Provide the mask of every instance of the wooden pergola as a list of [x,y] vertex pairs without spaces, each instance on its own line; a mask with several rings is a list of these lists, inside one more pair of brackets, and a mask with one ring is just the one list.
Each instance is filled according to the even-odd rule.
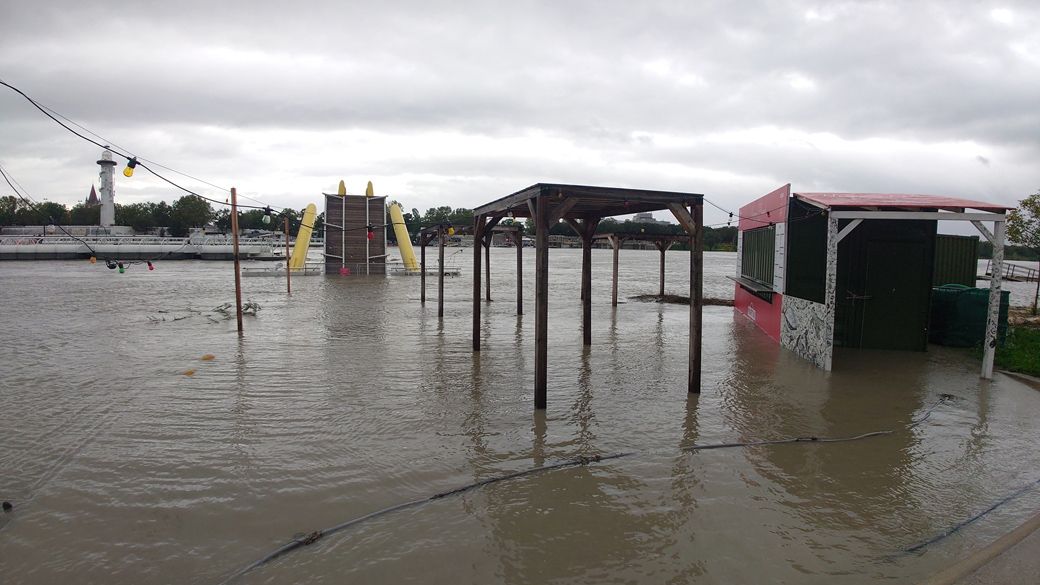
[[[421,229],[418,235],[420,248],[421,304],[426,304],[426,246],[434,239],[438,240],[439,259],[438,284],[438,317],[443,318],[444,262],[444,250],[449,228],[457,234],[473,233],[473,226],[454,226],[448,223],[440,223]],[[484,247],[486,266],[486,301],[491,302],[490,263],[490,246],[494,233],[504,233],[515,242],[517,251],[517,284],[516,288],[517,300],[517,315],[523,314],[522,273],[522,227],[518,225],[495,225],[492,229],[486,232],[479,242],[474,237],[474,248]]]
[[551,227],[561,221],[567,222],[582,238],[582,275],[581,290],[583,345],[590,346],[592,342],[591,315],[591,252],[597,226],[602,218],[669,209],[686,231],[690,247],[690,293],[688,393],[700,392],[703,249],[703,196],[699,194],[604,187],[539,183],[474,209],[473,321],[472,334],[473,351],[480,352],[481,270],[481,250],[479,246],[504,217],[532,217],[535,225],[536,271],[535,327],[535,372],[534,395],[535,409],[545,409],[547,404],[548,276],[548,235]]
[[617,307],[618,290],[619,251],[625,240],[653,242],[660,253],[659,272],[659,295],[663,296],[665,292],[665,254],[675,243],[689,240],[689,235],[670,234],[620,233],[599,233],[594,236],[593,240],[607,240],[613,251],[612,296],[612,305]]

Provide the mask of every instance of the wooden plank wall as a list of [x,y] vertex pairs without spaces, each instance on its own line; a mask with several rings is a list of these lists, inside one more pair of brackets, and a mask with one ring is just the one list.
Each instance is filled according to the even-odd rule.
[[[367,197],[355,195],[348,195],[344,198],[334,195],[325,195],[325,221],[327,226],[325,232],[326,274],[337,274],[341,265],[341,251],[345,239],[346,255],[346,267],[354,274],[365,274],[365,244],[369,242],[369,256],[384,256],[386,252],[386,230],[385,225],[389,223],[386,210],[386,197]],[[385,258],[372,258],[369,269],[372,274],[385,274]],[[367,241],[365,202],[367,202],[369,211],[369,222],[373,227],[374,239]],[[346,220],[344,233],[337,226],[343,225],[344,199]]]

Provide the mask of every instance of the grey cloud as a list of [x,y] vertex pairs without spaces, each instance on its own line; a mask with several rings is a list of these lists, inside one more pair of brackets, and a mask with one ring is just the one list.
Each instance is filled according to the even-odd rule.
[[[0,28],[0,75],[71,117],[120,142],[192,173],[221,172],[212,159],[234,158],[236,171],[274,164],[234,138],[233,133],[363,129],[400,135],[440,130],[501,138],[541,130],[602,152],[608,166],[570,166],[532,154],[511,161],[480,156],[448,157],[435,152],[423,161],[389,159],[372,164],[380,174],[402,173],[401,166],[447,177],[632,179],[610,167],[609,160],[669,162],[781,182],[797,178],[833,185],[860,184],[934,190],[930,174],[867,167],[862,160],[796,156],[782,145],[732,148],[718,146],[679,153],[632,142],[645,132],[685,136],[764,126],[830,133],[849,139],[885,137],[922,142],[969,141],[1001,151],[1040,152],[1040,11],[1028,2],[1009,5],[1021,20],[1011,27],[988,19],[989,7],[973,2],[726,3],[532,2],[496,3],[302,3],[287,10],[285,3],[232,1],[216,3],[139,3],[99,20],[95,7],[76,2],[7,3]],[[14,95],[0,95],[2,157],[18,149],[42,152],[57,164],[80,164],[97,153],[78,155],[68,139]],[[288,139],[279,163],[327,178],[336,171],[309,164],[307,145]],[[443,189],[440,179],[422,187]]]

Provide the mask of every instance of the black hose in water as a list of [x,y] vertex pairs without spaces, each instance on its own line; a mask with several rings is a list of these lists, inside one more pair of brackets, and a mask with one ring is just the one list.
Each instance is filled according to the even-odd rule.
[[[225,585],[247,573],[279,557],[296,549],[313,543],[326,536],[395,512],[425,504],[451,496],[459,495],[481,487],[526,476],[563,468],[583,466],[595,463],[622,458],[638,454],[638,452],[621,452],[616,454],[581,457],[550,465],[537,467],[487,479],[437,493],[431,496],[402,503],[375,511],[322,530],[318,530],[296,538],[276,549],[260,559],[241,569],[219,583]],[[741,448],[772,445],[830,443],[856,441],[868,438],[891,434],[892,430],[886,430],[845,437],[796,437],[772,440],[701,445],[694,445],[681,449],[682,452],[729,448]]]
[[996,502],[984,510],[971,517],[952,526],[927,540],[905,549],[905,553],[915,553],[920,551],[929,546],[950,536],[1012,500],[1040,485],[1040,479],[1039,479],[1021,487],[1007,496]]

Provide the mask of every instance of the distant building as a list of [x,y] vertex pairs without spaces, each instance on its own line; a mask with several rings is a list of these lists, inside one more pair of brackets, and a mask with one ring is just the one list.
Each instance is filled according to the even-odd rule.
[[100,205],[101,203],[98,197],[94,186],[92,185],[88,196],[84,204],[88,207],[95,207]]
[[653,223],[666,224],[670,222],[655,219],[652,212],[642,212],[634,214],[632,221],[638,223]]

